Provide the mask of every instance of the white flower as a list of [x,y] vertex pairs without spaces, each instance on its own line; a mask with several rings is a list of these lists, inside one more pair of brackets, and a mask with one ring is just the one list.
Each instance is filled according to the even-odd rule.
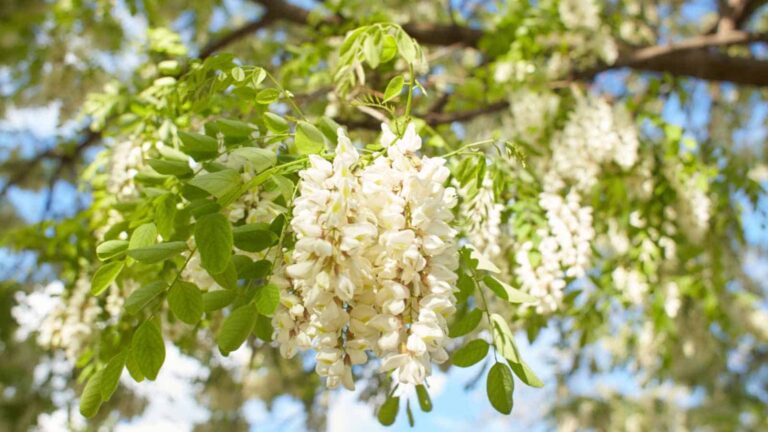
[[[537,234],[541,239],[536,250],[532,242],[528,241],[519,246],[515,256],[517,266],[515,272],[522,284],[523,289],[540,300],[536,307],[538,313],[547,313],[558,309],[562,301],[563,291],[567,284],[566,279],[582,278],[586,273],[591,255],[591,242],[595,236],[592,226],[592,208],[581,206],[578,194],[572,190],[565,198],[557,194],[544,192],[540,194],[540,206],[546,211],[547,227],[538,230]],[[533,250],[538,254],[540,262],[535,266],[530,260]]]
[[577,29],[581,28],[594,30],[600,25],[599,8],[594,0],[560,0],[558,7],[559,14],[562,21],[565,26],[570,29]]
[[458,262],[451,208],[457,202],[455,190],[443,186],[449,175],[443,158],[424,158],[417,155],[422,143],[413,125],[409,125],[401,138],[384,125],[381,140],[385,153],[359,169],[357,151],[341,130],[334,160],[329,162],[317,156],[310,156],[310,166],[300,173],[299,197],[295,200],[291,226],[297,238],[295,249],[284,271],[292,283],[283,285],[281,305],[274,318],[276,337],[283,355],[289,356],[310,346],[316,350],[316,370],[331,388],[341,384],[350,389],[354,387],[351,365],[367,363],[369,350],[382,359],[382,371],[392,371],[395,381],[408,385],[421,384],[431,371],[431,361],[444,361],[448,358],[444,346],[447,339],[446,318],[455,311],[453,292]]
[[[502,235],[501,224],[501,213],[505,206],[495,202],[493,187],[493,182],[487,172],[482,183],[480,189],[473,198],[461,204],[461,213],[467,216],[468,222],[467,232],[470,243],[482,254],[497,263],[504,260],[499,260],[502,251],[499,241]],[[465,190],[464,194],[469,193]]]
[[549,172],[545,177],[553,187],[544,187],[548,191],[555,191],[563,187],[551,179],[561,179],[571,181],[581,191],[585,191],[595,185],[602,166],[613,161],[625,170],[636,164],[639,143],[636,130],[627,111],[620,107],[612,108],[604,98],[577,95],[577,103],[564,128],[554,139]]

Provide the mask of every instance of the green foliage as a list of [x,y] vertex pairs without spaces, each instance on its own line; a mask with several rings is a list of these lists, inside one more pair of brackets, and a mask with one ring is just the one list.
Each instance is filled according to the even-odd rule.
[[378,411],[377,418],[380,423],[385,426],[389,426],[393,424],[396,419],[399,409],[399,397],[389,397],[381,406]]
[[125,265],[125,261],[117,261],[104,264],[94,273],[91,283],[91,295],[99,295],[105,291],[116,279],[123,269]]
[[150,380],[155,380],[160,369],[165,360],[165,346],[160,329],[156,323],[151,320],[146,320],[136,329],[131,342],[131,350],[133,358],[142,376]]
[[247,304],[233,310],[225,319],[221,327],[217,336],[218,346],[222,354],[227,355],[231,352],[237,350],[245,341],[252,331],[256,322],[258,311],[254,305]]
[[202,267],[208,271],[210,275],[216,275],[224,272],[230,264],[233,244],[233,235],[230,223],[222,214],[215,213],[203,216],[196,222],[194,234],[196,244],[201,257]]
[[449,329],[449,336],[454,338],[463,336],[473,331],[479,324],[483,316],[483,312],[479,309],[474,309],[453,323]]
[[455,352],[452,359],[452,365],[460,367],[469,367],[479,362],[486,357],[489,349],[489,345],[485,340],[479,339],[475,339],[466,344],[466,345]]
[[322,152],[326,147],[326,139],[320,130],[311,124],[303,121],[301,121],[296,125],[295,143],[296,149],[299,154],[312,154]]
[[513,406],[513,399],[514,383],[512,373],[506,364],[498,362],[493,365],[489,371],[486,383],[486,389],[488,398],[494,408],[502,414],[510,414]]
[[135,315],[147,306],[162,293],[164,292],[168,285],[161,281],[155,281],[134,290],[128,297],[126,300],[125,307],[126,311],[130,314]]
[[198,287],[191,283],[182,281],[179,281],[171,286],[168,295],[168,303],[171,310],[178,319],[188,324],[197,324],[200,320],[204,311],[203,296]]

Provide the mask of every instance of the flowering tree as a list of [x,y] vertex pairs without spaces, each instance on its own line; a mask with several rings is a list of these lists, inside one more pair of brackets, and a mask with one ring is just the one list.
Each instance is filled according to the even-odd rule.
[[[515,384],[557,388],[549,418],[567,431],[581,428],[654,430],[704,427],[752,430],[768,427],[765,363],[768,335],[765,289],[749,266],[764,256],[758,226],[766,176],[761,144],[750,131],[764,123],[768,63],[759,47],[766,40],[763,1],[669,2],[562,0],[499,2],[390,2],[332,1],[308,5],[277,0],[184,3],[147,1],[11,1],[0,33],[2,92],[6,113],[55,99],[60,112],[61,136],[31,153],[27,143],[4,146],[3,196],[30,190],[43,193],[43,218],[25,219],[19,198],[3,205],[12,270],[3,285],[3,346],[10,349],[0,362],[22,372],[3,379],[8,428],[27,429],[39,414],[77,399],[80,413],[98,425],[140,412],[120,378],[124,370],[137,383],[163,375],[167,349],[172,345],[210,370],[203,391],[235,393],[229,405],[211,403],[210,429],[243,427],[240,409],[245,400],[290,395],[306,406],[308,427],[323,427],[322,395],[330,388],[356,389],[383,425],[392,425],[399,412],[413,424],[415,408],[431,412],[430,377],[435,370],[483,364],[481,376],[491,406],[504,415],[512,413]],[[635,394],[582,394],[570,387],[571,378],[586,371],[593,375],[622,370],[642,383]],[[555,336],[560,357],[552,383],[537,377],[538,364],[526,362],[515,339],[534,341],[546,331]],[[45,382],[26,380],[37,363],[56,363]],[[672,389],[698,391],[696,404],[674,405]],[[225,361],[234,352],[246,353],[246,361]]]

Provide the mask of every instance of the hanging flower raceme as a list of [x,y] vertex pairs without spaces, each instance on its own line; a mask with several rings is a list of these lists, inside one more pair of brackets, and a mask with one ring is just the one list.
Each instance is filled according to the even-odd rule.
[[351,366],[367,362],[369,351],[382,358],[382,371],[392,371],[395,382],[410,385],[421,384],[430,373],[432,361],[443,362],[448,357],[444,347],[447,337],[446,319],[454,310],[454,290],[458,260],[455,241],[456,231],[449,226],[456,197],[454,189],[443,187],[449,175],[444,159],[417,156],[422,141],[411,124],[400,139],[384,124],[381,142],[387,151],[363,168],[356,150],[341,129],[334,159],[331,163],[318,156],[310,156],[310,166],[300,174],[302,180],[293,211],[292,228],[298,240],[286,272],[290,283],[283,284],[282,304],[273,321],[283,356],[291,357],[299,351],[312,348],[316,351],[317,371],[332,389],[340,383],[351,390],[354,386]]

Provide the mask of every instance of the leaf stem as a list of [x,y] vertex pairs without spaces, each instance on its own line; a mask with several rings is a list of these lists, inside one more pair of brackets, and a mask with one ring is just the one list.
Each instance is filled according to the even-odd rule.
[[416,82],[414,71],[413,64],[409,62],[409,79],[410,77],[409,87],[406,104],[405,112],[404,116],[407,118],[410,117],[412,102],[413,93],[415,86],[415,80]]
[[478,141],[466,144],[462,146],[457,149],[443,155],[441,157],[447,158],[453,156],[462,152],[467,149],[484,145],[496,142],[496,139],[487,139]]

